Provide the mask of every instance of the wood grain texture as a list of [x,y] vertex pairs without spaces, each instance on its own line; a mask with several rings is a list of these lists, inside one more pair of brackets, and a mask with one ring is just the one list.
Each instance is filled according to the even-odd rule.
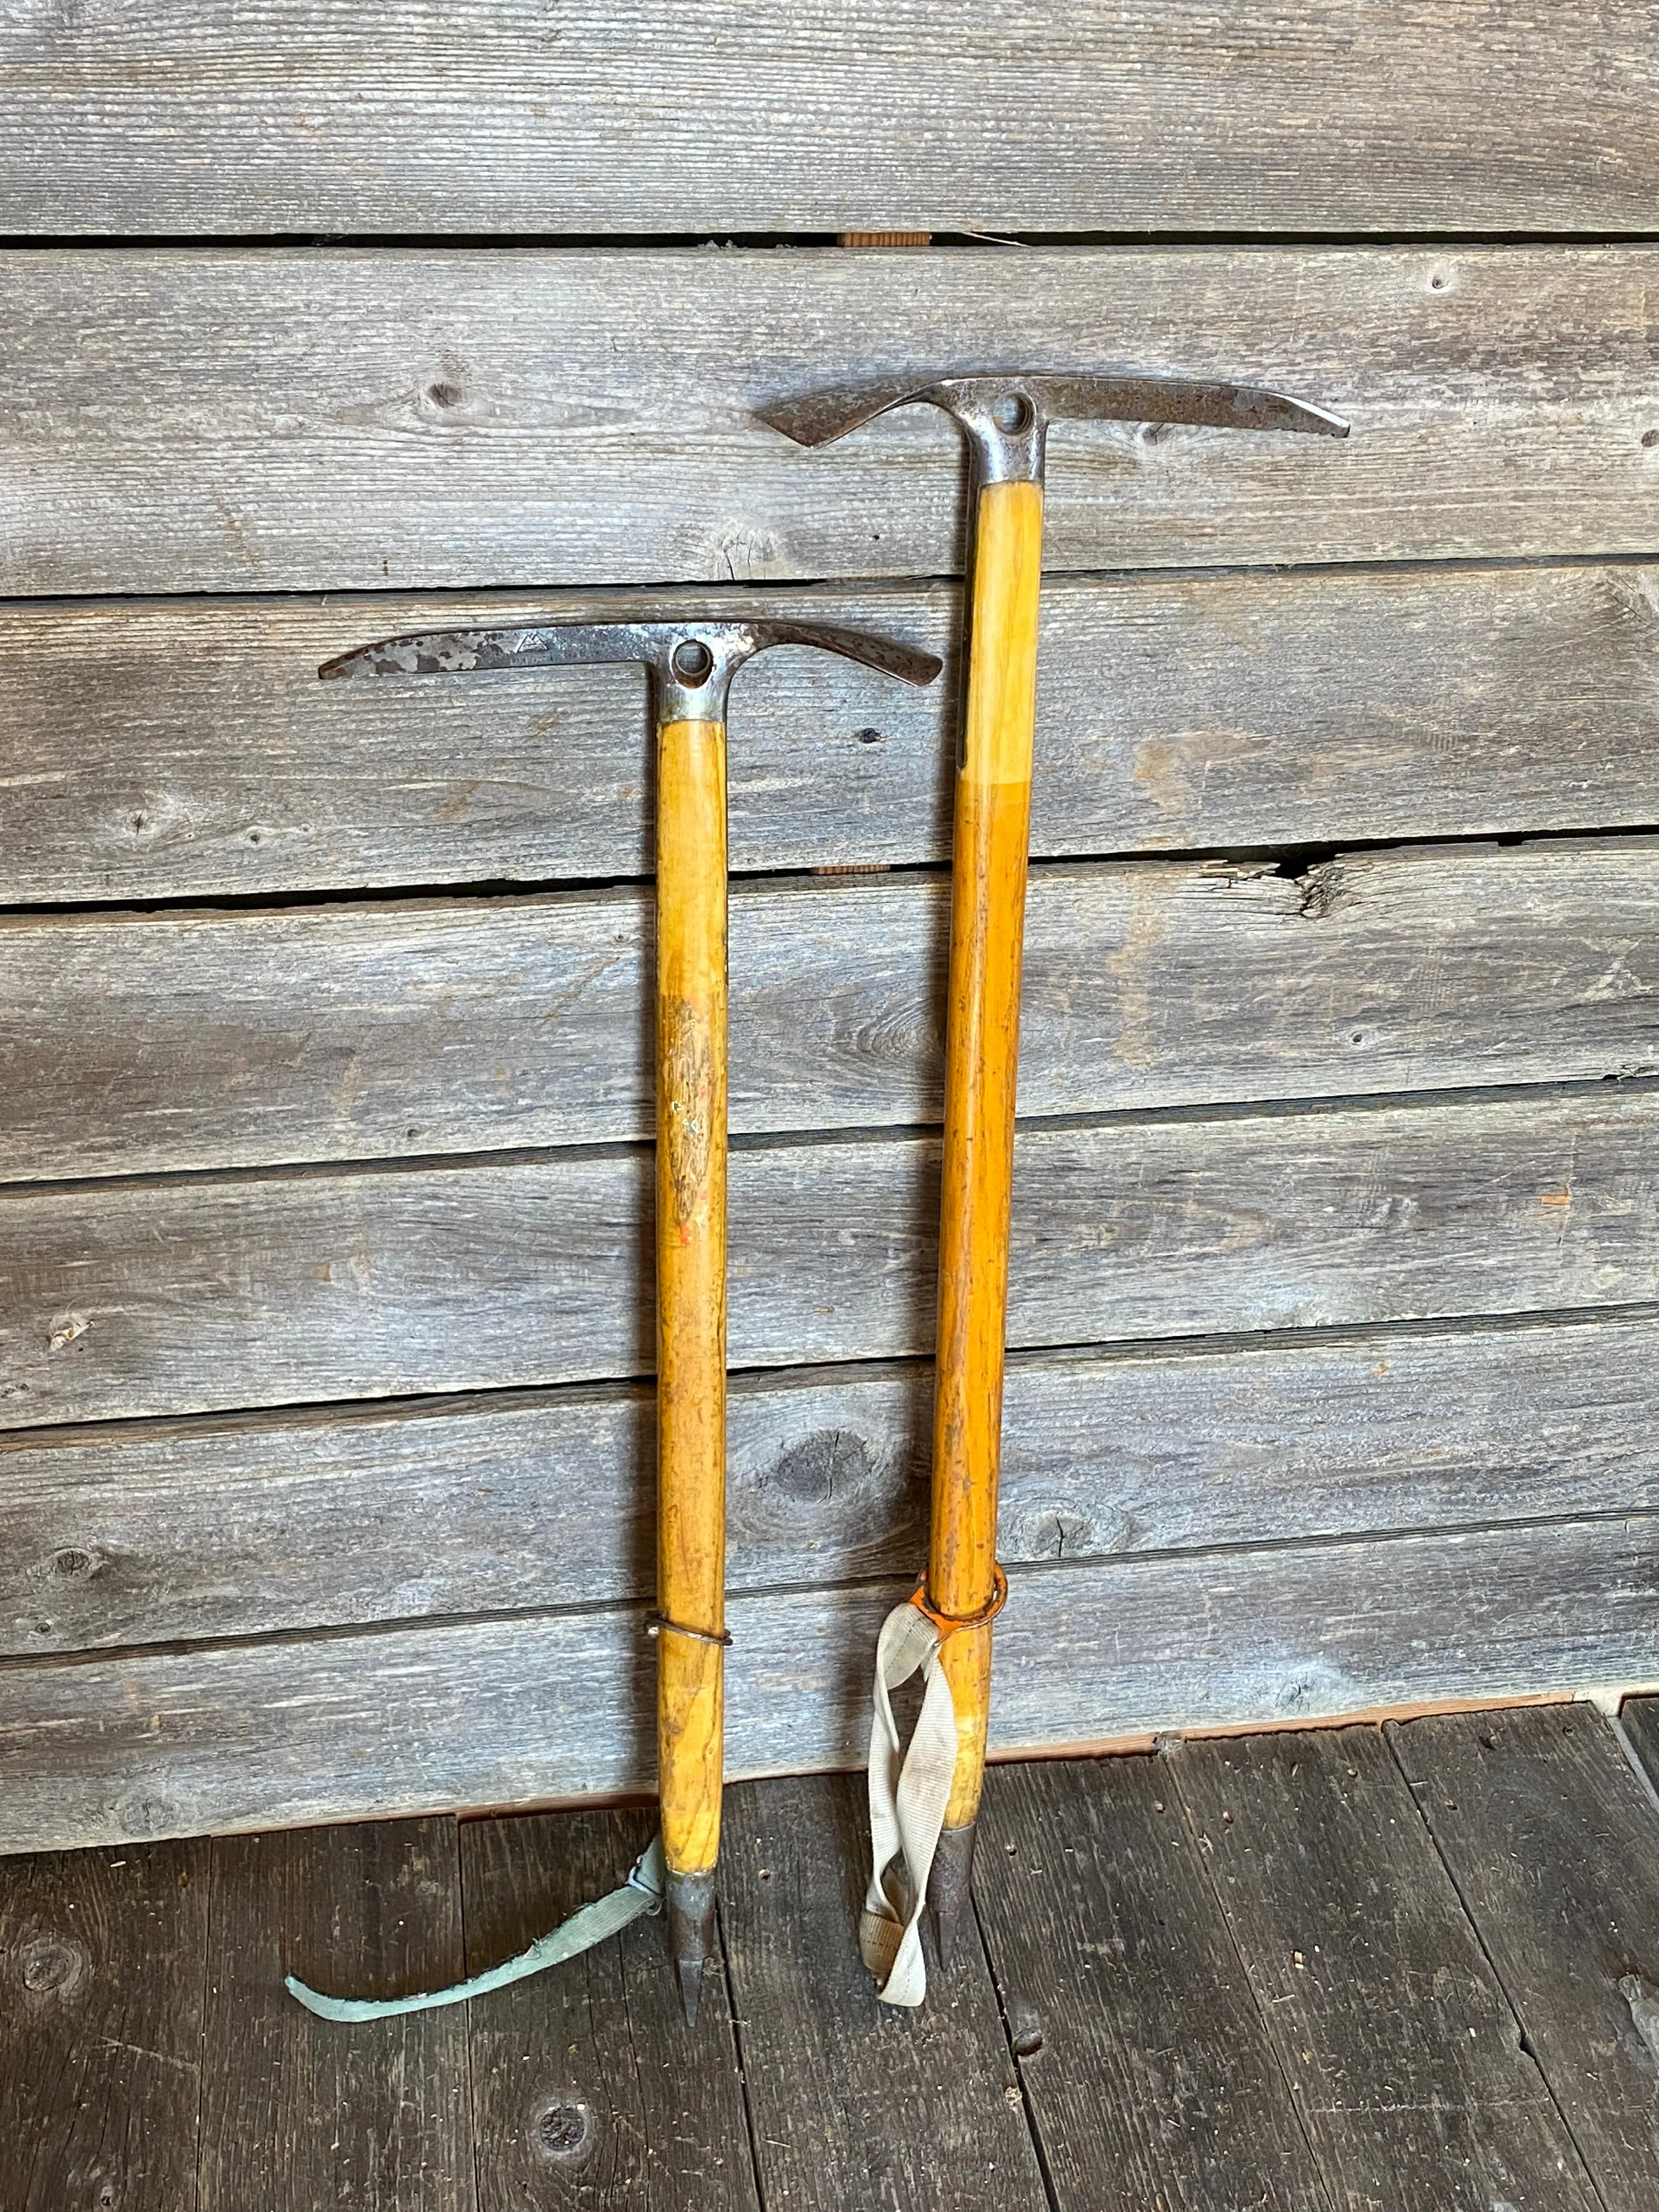
[[[984,1613],[995,1595],[997,1511],[1033,754],[1043,507],[1041,484],[986,484],[976,493],[966,699],[956,781],[945,1029],[932,1515],[927,1583],[928,1602],[958,1620]],[[939,1656],[957,1717],[957,1770],[944,1820],[947,1832],[970,1826],[980,1798],[988,1720],[992,1633],[988,1626],[947,1636]]]
[[9,2212],[106,2212],[106,2208],[150,2206],[192,2212],[197,2204],[197,2130],[208,1960],[208,1846],[172,1843],[131,1854],[81,1850],[21,1860],[0,1871],[0,2199]]
[[0,590],[15,594],[680,583],[945,574],[960,566],[962,461],[957,432],[935,410],[903,410],[825,453],[801,449],[756,419],[757,405],[820,386],[999,361],[1219,375],[1276,386],[1352,419],[1347,441],[1121,423],[1062,426],[1051,448],[1045,556],[1052,569],[1650,552],[1659,458],[1650,365],[1656,249],[1578,246],[885,252],[21,251],[0,258],[0,342],[13,387],[28,396],[0,432]]
[[[650,893],[614,890],[524,901],[415,902],[259,912],[0,920],[0,1077],[7,1093],[0,1177],[28,1181],[641,1139],[653,1134]],[[1018,1101],[1027,1117],[1637,1074],[1659,1066],[1659,839],[1626,838],[1357,853],[1288,875],[1263,862],[1038,866],[1028,898]],[[950,893],[942,880],[908,874],[734,885],[731,902],[732,1127],[743,1134],[938,1123],[942,1104],[943,966]]]
[[[9,905],[648,874],[650,720],[641,674],[622,668],[455,682],[320,684],[319,663],[373,636],[456,623],[638,615],[652,594],[11,604],[0,634],[9,746],[0,770],[0,882]],[[1659,720],[1651,673],[1659,638],[1659,584],[1648,567],[1562,566],[1046,578],[1042,607],[1032,838],[1038,856],[1291,845],[1652,824],[1659,817]],[[919,690],[824,653],[782,650],[760,656],[736,687],[731,766],[731,854],[737,870],[948,860],[957,691],[953,675]],[[950,654],[959,620],[951,587],[887,584],[844,591],[698,592],[700,606],[866,623]]]
[[[652,1789],[654,1672],[639,1611],[599,1610],[11,1666],[0,1671],[0,1754],[7,1778],[0,1844],[9,1850],[446,1808],[526,1806],[588,1793]],[[1650,1517],[1224,1551],[1212,1555],[1015,1569],[1012,1597],[998,1626],[993,1749],[1117,1739],[1156,1730],[1302,1720],[1450,1698],[1513,1698],[1589,1683],[1659,1681],[1659,1587]],[[870,1663],[881,1618],[911,1585],[908,1578],[851,1591],[733,1595],[728,1673],[728,1778],[861,1765],[867,1751]]]
[[[15,1188],[0,1197],[0,1413],[12,1426],[642,1375],[651,1365],[648,1152],[576,1153],[509,1164]],[[1513,1098],[1030,1128],[1017,1143],[1009,1342],[1015,1347],[1610,1305],[1651,1299],[1659,1290],[1659,1096],[1635,1086]],[[739,1149],[731,1158],[730,1361],[741,1369],[926,1352],[933,1340],[937,1145],[896,1135]]]
[[460,1886],[455,1824],[441,1819],[216,1840],[212,1848],[212,1960],[201,2112],[201,2212],[288,2212],[302,2205],[346,2204],[366,2212],[474,2212],[475,2197],[465,2017],[459,2008],[343,2027],[307,2013],[283,1987],[288,1972],[330,1993],[375,1996],[408,1994],[458,1979],[463,1971]]
[[1376,1729],[1183,1747],[1170,1768],[1244,1960],[1299,2113],[1335,2203],[1375,2212],[1489,2212],[1499,2202],[1522,2212],[1590,2212],[1597,2199],[1510,2006]]
[[[0,1448],[0,1650],[15,1655],[648,1599],[653,1589],[652,1403],[647,1388],[593,1385],[428,1407],[24,1432]],[[1108,1352],[1016,1353],[1007,1367],[999,1550],[1008,1562],[1079,1559],[1354,1534],[1659,1509],[1659,1329],[1650,1319],[1607,1320]],[[919,1364],[735,1376],[728,1396],[728,1583],[738,1591],[916,1572],[927,1543],[931,1380]]]
[[1628,1697],[1620,1707],[1620,1724],[1644,1773],[1659,1792],[1659,1696],[1650,1695]]
[[1057,2212],[1217,2212],[1249,2206],[1278,2212],[1328,2212],[1327,2200],[1230,1931],[1164,1765],[1148,1757],[1001,1766],[988,1773],[976,1850],[975,1902]]
[[[757,2201],[738,2063],[723,1975],[708,1973],[696,2032],[685,2029],[659,1919],[641,1918],[617,1937],[546,1975],[508,1989],[467,2008],[480,2212],[521,2212],[527,2205],[562,2212],[757,2212]],[[644,1809],[465,1822],[459,1832],[469,1972],[478,1972],[520,1952],[584,1904],[613,1889],[650,1842],[655,1816]]]
[[1621,1980],[1633,1974],[1659,1987],[1659,1882],[1654,1871],[1659,1817],[1607,1726],[1589,1711],[1577,1708],[1431,1717],[1388,1732],[1397,1759],[1587,2166],[1606,2212],[1640,2212],[1650,2203],[1659,2162],[1659,2112],[1655,2097],[1656,2057],[1638,2032]]
[[665,1861],[671,1878],[671,1917],[678,1909],[672,1877],[712,1872],[718,1855],[721,1780],[726,1564],[728,1049],[725,725],[720,721],[675,720],[658,728],[657,882],[654,1021],[657,1548],[659,1771]]
[[1046,2201],[988,1963],[971,1929],[948,1976],[932,1973],[927,2005],[913,2013],[881,2008],[856,1946],[863,1859],[867,1858],[867,1815],[858,1777],[803,1777],[731,1793],[720,1906],[732,1986],[738,2004],[757,2161],[764,2202],[810,2212],[842,2212],[847,2206],[903,2206],[907,2212],[961,2212],[993,2203],[1011,2212],[1043,2212]]
[[1374,14],[1316,0],[1287,21],[1266,12],[1198,20],[1164,0],[1130,9],[1027,0],[992,17],[904,3],[771,9],[728,0],[560,9],[553,23],[527,6],[399,7],[371,56],[343,0],[294,0],[251,24],[204,0],[136,18],[107,0],[69,17],[33,3],[11,17],[4,48],[11,106],[0,149],[0,228],[12,233],[877,231],[1652,229],[1659,179],[1645,126],[1656,94],[1652,12],[1638,0],[1592,18],[1553,0],[1519,23],[1476,0]]

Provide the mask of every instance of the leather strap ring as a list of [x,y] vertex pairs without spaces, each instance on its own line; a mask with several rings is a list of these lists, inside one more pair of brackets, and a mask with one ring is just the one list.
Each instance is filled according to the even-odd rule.
[[939,1632],[941,1643],[958,1632],[987,1626],[997,1617],[1008,1599],[1008,1584],[1006,1576],[1000,1564],[994,1565],[994,1592],[987,1606],[971,1615],[952,1616],[943,1613],[927,1602],[927,1579],[925,1575],[908,1601],[933,1622]]

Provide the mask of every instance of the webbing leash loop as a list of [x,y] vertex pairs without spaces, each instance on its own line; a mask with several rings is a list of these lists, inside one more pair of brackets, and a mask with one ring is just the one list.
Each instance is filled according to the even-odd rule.
[[[883,2002],[910,2008],[921,2004],[926,1995],[926,1970],[919,1928],[928,1880],[953,1781],[957,1747],[956,1715],[951,1686],[939,1660],[940,1632],[929,1615],[907,1600],[889,1612],[878,1638],[868,1775],[872,1867],[860,1923],[860,1948]],[[920,1672],[923,1678],[923,1704],[908,1747],[902,1742],[891,1704],[891,1692]]]
[[[957,1753],[957,1718],[952,1692],[939,1654],[951,1635],[990,1625],[1007,1601],[1007,1577],[999,1564],[988,1605],[970,1616],[947,1615],[927,1603],[926,1577],[910,1598],[888,1613],[878,1638],[868,1776],[872,1866],[860,1924],[860,1953],[884,2003],[913,2008],[926,1998],[926,1967],[919,1929],[928,1881],[953,1785]],[[908,1747],[902,1742],[891,1705],[891,1692],[920,1671],[923,1678],[923,1705]]]
[[286,1978],[286,1987],[300,2003],[317,2016],[337,2022],[355,2023],[427,2010],[466,2002],[557,1966],[590,1949],[644,1915],[661,1911],[666,1885],[662,1843],[659,1835],[637,1861],[618,1888],[582,1907],[514,1958],[473,1977],[437,1990],[398,1998],[374,2000],[331,1997],[316,1991],[291,1974]]

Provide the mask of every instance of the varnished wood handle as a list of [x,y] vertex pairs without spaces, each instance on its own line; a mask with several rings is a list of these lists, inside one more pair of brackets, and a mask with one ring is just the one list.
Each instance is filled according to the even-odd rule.
[[[970,1617],[988,1607],[994,1590],[1020,996],[1033,749],[1042,514],[1041,486],[1026,483],[988,485],[979,492],[972,585],[969,680],[955,797],[932,1522],[927,1588],[930,1602],[944,1614]],[[965,1826],[977,1814],[988,1725],[992,1632],[988,1626],[951,1635],[941,1655],[957,1704],[959,1753],[946,1826]]]
[[[720,722],[675,721],[658,729],[656,866],[656,1230],[658,1325],[659,1613],[662,1620],[716,1638],[724,1632],[727,1039],[726,732]],[[664,1626],[659,1635],[659,1749],[662,1831],[667,1866],[675,1874],[712,1871],[718,1855],[723,1761],[723,1649]]]

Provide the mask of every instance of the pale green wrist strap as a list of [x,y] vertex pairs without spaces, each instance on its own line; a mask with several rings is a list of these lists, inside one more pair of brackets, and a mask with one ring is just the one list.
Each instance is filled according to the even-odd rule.
[[320,1995],[292,1975],[286,1978],[287,1989],[307,2008],[321,2018],[343,2022],[364,2021],[463,2002],[551,1968],[596,1946],[642,1915],[659,1911],[666,1886],[661,1838],[655,1838],[619,1888],[584,1906],[516,1957],[468,1979],[434,1991],[386,2000],[338,1998]]

